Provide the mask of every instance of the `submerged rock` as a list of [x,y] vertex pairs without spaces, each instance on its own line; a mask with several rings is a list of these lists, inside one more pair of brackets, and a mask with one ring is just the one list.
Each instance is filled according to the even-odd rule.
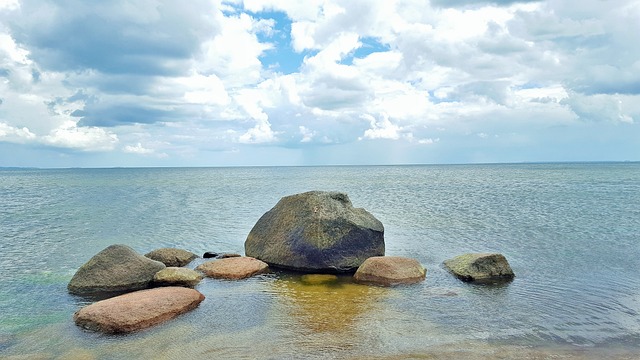
[[186,265],[199,256],[193,253],[186,250],[174,248],[159,248],[161,249],[154,250],[144,255],[153,260],[160,261],[168,267],[181,267]]
[[[355,333],[362,335],[362,331],[371,331],[371,328],[361,327],[362,319],[379,318],[384,319],[385,307],[388,303],[384,301],[390,293],[388,288],[363,285],[351,282],[340,282],[309,285],[293,277],[275,278],[272,284],[277,291],[278,295],[286,305],[279,311],[285,311],[284,315],[295,319],[297,332],[322,339],[317,348],[329,349],[327,341],[338,340],[337,344],[352,346]],[[361,359],[377,359],[371,353]],[[298,358],[304,359],[306,354],[300,353]],[[331,354],[325,353],[325,358],[331,358]]]
[[206,252],[203,254],[203,258],[215,258],[219,256],[219,254],[215,252]]
[[480,282],[501,281],[508,281],[513,279],[515,275],[506,259],[502,254],[478,253],[471,253],[458,256],[443,262],[445,268],[460,279],[467,282],[476,281]]
[[9,335],[9,334],[0,333],[0,352],[12,346],[16,341],[17,340],[15,335],[13,334]]
[[234,257],[211,261],[201,264],[195,270],[200,271],[209,277],[221,279],[237,280],[247,278],[267,271],[269,265],[262,261],[249,257]]
[[313,285],[330,284],[338,282],[338,276],[331,274],[306,274],[301,277],[301,283],[308,285]]
[[86,349],[78,348],[73,348],[66,352],[56,359],[73,360],[95,360],[99,358],[96,355],[90,351]]
[[154,275],[153,284],[156,286],[174,286],[195,287],[203,278],[202,274],[196,271],[190,269],[179,267],[168,267],[162,270],[161,270]]
[[120,292],[133,291],[148,288],[155,274],[166,267],[163,263],[152,260],[137,253],[127,245],[111,245],[94,256],[86,263],[80,267],[68,284],[68,289],[70,293],[83,295],[96,294],[108,292]]
[[426,276],[426,269],[415,259],[400,257],[381,256],[368,258],[358,269],[354,275],[354,281],[361,283],[385,286],[392,286],[402,284],[408,284],[420,282],[424,280]]
[[270,210],[261,217],[250,232],[245,242],[245,254],[254,257],[274,266],[301,271],[320,272],[342,272],[355,271],[368,257],[384,255],[385,248],[384,239],[384,228],[381,222],[363,208],[354,208],[346,193],[313,191],[284,197]]
[[53,354],[43,353],[30,353],[26,354],[19,354],[6,356],[2,356],[2,360],[49,360],[54,359],[54,358]]
[[129,333],[153,326],[174,318],[179,315],[196,308],[206,297],[196,290],[182,287],[162,287],[134,292],[93,303],[77,311],[74,315],[74,320],[77,325],[86,329],[111,334]]

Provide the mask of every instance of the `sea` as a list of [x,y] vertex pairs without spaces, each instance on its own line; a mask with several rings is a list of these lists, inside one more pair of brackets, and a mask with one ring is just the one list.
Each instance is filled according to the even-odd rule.
[[[640,359],[640,162],[618,163],[569,163],[373,166],[182,168],[26,169],[0,169],[0,358],[59,359],[568,359]],[[96,253],[112,244],[126,244],[142,254],[161,247],[179,247],[200,255],[208,251],[244,254],[244,239],[258,219],[283,196],[313,190],[346,192],[355,207],[365,208],[385,225],[386,255],[416,258],[428,270],[424,283],[386,288],[356,284],[345,274],[334,284],[305,285],[297,273],[278,270],[240,281],[205,279],[195,288],[207,297],[197,309],[156,327],[127,335],[110,336],[83,330],[73,323],[73,313],[94,300],[69,294],[66,287],[76,270]],[[497,284],[462,283],[443,268],[442,261],[469,252],[496,252],[505,255],[516,275],[514,281]],[[187,266],[193,268],[206,260],[197,259]]]

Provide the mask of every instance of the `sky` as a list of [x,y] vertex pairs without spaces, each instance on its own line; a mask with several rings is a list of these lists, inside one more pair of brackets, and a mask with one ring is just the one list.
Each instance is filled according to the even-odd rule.
[[326,165],[417,164],[569,161],[640,161],[640,0],[533,1],[529,0],[189,0],[112,0],[107,2],[78,0],[0,0],[0,166],[37,167]]

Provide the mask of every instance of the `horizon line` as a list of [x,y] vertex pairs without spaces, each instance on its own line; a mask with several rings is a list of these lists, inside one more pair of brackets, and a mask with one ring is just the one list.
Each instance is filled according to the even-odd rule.
[[326,164],[304,165],[204,165],[200,166],[196,165],[192,166],[112,166],[62,167],[15,166],[0,166],[1,170],[60,170],[83,169],[182,169],[231,168],[293,168],[316,167],[382,167],[411,166],[472,166],[476,165],[480,166],[485,165],[533,165],[556,164],[611,164],[640,163],[640,160],[577,160],[575,161],[532,161],[510,162],[489,162],[467,163],[462,162],[458,163],[408,163],[386,164]]

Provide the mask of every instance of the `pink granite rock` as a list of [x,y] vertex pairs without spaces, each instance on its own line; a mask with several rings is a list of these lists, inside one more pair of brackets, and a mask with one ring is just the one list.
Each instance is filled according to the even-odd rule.
[[358,269],[354,275],[355,282],[386,286],[390,286],[402,284],[407,284],[419,282],[424,280],[426,276],[426,269],[415,259],[401,257],[383,256],[369,257]]
[[111,334],[128,333],[153,326],[174,318],[197,307],[205,298],[201,293],[193,289],[181,287],[162,287],[134,292],[93,303],[77,311],[74,315],[74,320],[77,325],[90,330]]
[[251,257],[234,257],[211,261],[201,264],[195,270],[203,272],[206,276],[214,278],[235,280],[247,278],[264,272],[269,268],[267,263]]

